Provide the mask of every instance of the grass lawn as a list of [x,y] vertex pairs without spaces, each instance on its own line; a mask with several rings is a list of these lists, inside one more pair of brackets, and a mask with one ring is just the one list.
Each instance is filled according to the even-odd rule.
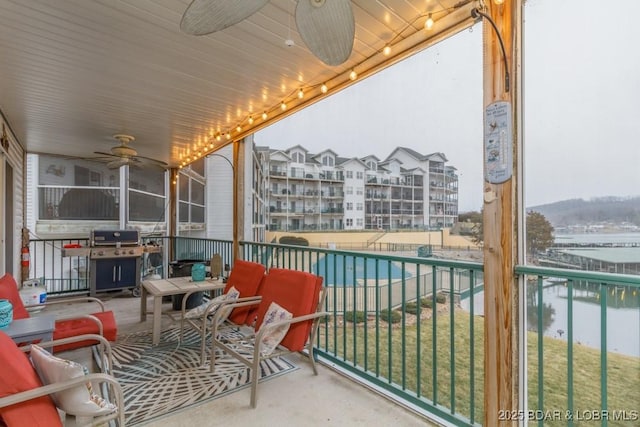
[[[454,412],[481,423],[483,419],[483,389],[484,383],[483,350],[483,317],[472,317],[464,310],[455,310],[453,324],[449,312],[443,311],[436,317],[435,336],[435,355],[433,345],[434,318],[422,319],[418,324],[413,317],[407,314],[404,322],[391,325],[381,319],[355,325],[351,322],[323,324],[320,328],[321,345],[338,357],[368,371],[392,384],[449,408],[454,408]],[[565,412],[568,408],[567,349],[566,341],[545,337],[543,341],[544,363],[543,411],[561,411],[563,418],[555,422],[545,421],[544,425],[566,425]],[[608,410],[626,410],[627,414],[640,410],[640,359],[609,352],[607,359]],[[576,344],[574,348],[573,378],[574,410],[576,415],[586,411],[600,411],[600,351]],[[529,410],[538,410],[538,379],[537,334],[530,331],[527,335],[528,344]],[[639,421],[610,421],[608,425],[617,426],[639,425]],[[574,425],[600,425],[584,419]],[[473,324],[474,339],[472,344],[470,330]]]

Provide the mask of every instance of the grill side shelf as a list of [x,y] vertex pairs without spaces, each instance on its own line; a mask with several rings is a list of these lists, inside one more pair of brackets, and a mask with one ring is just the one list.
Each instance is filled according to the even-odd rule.
[[90,254],[91,248],[86,247],[88,248],[63,248],[62,251],[62,256],[64,257],[81,256],[88,257]]

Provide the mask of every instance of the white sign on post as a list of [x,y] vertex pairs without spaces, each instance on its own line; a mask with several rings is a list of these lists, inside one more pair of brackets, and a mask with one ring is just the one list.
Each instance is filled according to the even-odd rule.
[[487,106],[485,110],[484,141],[485,180],[495,184],[502,183],[511,178],[513,170],[512,159],[512,121],[511,104],[506,101],[498,101]]

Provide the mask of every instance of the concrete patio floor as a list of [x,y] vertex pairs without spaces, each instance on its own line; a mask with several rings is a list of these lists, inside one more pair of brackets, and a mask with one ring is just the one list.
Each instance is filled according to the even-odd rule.
[[[343,426],[425,426],[436,425],[429,420],[388,399],[352,380],[323,364],[318,365],[319,376],[314,376],[309,363],[300,354],[289,358],[299,369],[259,384],[258,389],[258,407],[252,410],[249,405],[250,389],[246,388],[148,424],[154,426],[274,426],[324,426],[328,425]],[[118,336],[143,330],[151,330],[152,322],[150,314],[145,322],[140,322],[140,298],[130,297],[130,291],[100,294],[108,309],[113,310],[118,324]],[[75,313],[88,313],[96,310],[95,305],[80,304],[64,305],[53,310],[47,307],[47,313],[60,313],[69,316]],[[71,358],[86,364],[93,362],[88,348],[60,354],[61,357]],[[163,328],[170,326],[171,318],[163,315]],[[166,302],[164,309],[171,309],[171,303]],[[153,307],[150,298],[147,307]]]

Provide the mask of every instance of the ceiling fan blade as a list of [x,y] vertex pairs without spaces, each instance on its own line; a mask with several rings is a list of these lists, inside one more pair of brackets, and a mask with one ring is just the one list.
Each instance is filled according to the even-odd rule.
[[135,159],[141,162],[146,164],[155,165],[159,166],[163,168],[168,168],[169,164],[163,161],[147,157],[137,155],[139,156],[135,156]]
[[102,156],[104,156],[112,158],[117,158],[119,157],[112,154],[113,153],[99,152],[95,152],[93,153]]
[[168,167],[163,166],[159,164],[150,162],[142,162],[138,160],[130,163],[130,167],[135,167],[133,168],[149,171],[164,172]]
[[187,34],[196,35],[205,35],[222,30],[239,22],[247,18],[255,13],[268,3],[269,0],[193,0],[183,14],[180,25],[180,29]]
[[108,163],[107,164],[107,168],[112,169],[117,169],[124,165],[126,165],[129,163],[129,159],[127,158],[123,158],[121,159],[112,161]]
[[355,33],[355,23],[350,0],[299,0],[296,9],[296,25],[303,40],[312,53],[326,64],[332,66],[340,65],[348,59],[352,51]]

